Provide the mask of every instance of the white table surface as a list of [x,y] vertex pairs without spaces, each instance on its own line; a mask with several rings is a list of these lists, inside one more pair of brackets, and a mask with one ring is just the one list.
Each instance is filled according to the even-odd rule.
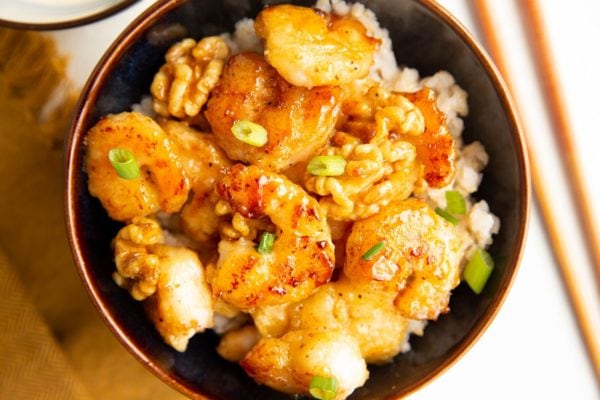
[[[600,394],[555,264],[537,207],[534,201],[525,253],[515,282],[503,307],[488,329],[470,351],[440,377],[412,395],[410,399],[435,399],[444,397],[468,399],[504,399],[511,398],[558,399],[599,399]],[[595,20],[600,14],[600,2],[595,0],[540,0],[576,137],[576,142],[594,206],[600,204],[600,158],[597,154],[600,144],[596,93],[600,92],[600,80],[596,74],[600,67],[598,44],[600,29]],[[576,273],[599,336],[600,332],[600,299],[582,243],[558,153],[552,134],[518,14],[519,0],[490,0],[506,46],[507,60],[517,88],[516,92],[529,136],[553,202],[556,216],[560,219],[567,245],[577,267]],[[91,25],[53,32],[62,50],[71,55],[69,74],[76,83],[83,84],[100,56],[120,31],[153,0],[143,0],[121,13]],[[468,0],[439,0],[472,32],[477,32]],[[599,224],[600,205],[595,218]]]

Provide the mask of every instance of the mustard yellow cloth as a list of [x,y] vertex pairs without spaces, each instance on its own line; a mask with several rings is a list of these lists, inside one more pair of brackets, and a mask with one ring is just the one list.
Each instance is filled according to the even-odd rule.
[[[0,294],[0,399],[183,399],[182,395],[169,387],[148,371],[123,348],[99,317],[77,274],[66,238],[63,213],[63,174],[62,142],[73,101],[72,91],[63,78],[65,59],[56,54],[54,44],[41,34],[0,29]],[[59,106],[48,109],[48,100],[61,91]]]

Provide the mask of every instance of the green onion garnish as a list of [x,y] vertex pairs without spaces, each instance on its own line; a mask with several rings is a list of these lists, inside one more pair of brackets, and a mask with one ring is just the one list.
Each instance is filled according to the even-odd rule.
[[459,220],[459,219],[455,217],[447,211],[436,206],[435,211],[438,215],[442,217],[454,225],[458,224]]
[[346,160],[342,156],[336,155],[327,155],[323,156],[317,156],[312,159],[307,166],[307,170],[310,174],[320,176],[339,176],[343,174],[345,170],[346,164]]
[[108,157],[110,162],[119,176],[124,179],[134,179],[140,177],[140,171],[132,152],[126,149],[118,148],[112,148],[108,153]]
[[377,243],[366,252],[362,255],[362,259],[366,261],[369,261],[385,247],[385,241],[381,241]]
[[263,232],[260,237],[259,242],[257,249],[258,253],[263,254],[267,254],[271,252],[276,237],[275,234],[267,232]]
[[261,147],[265,145],[268,141],[268,135],[267,131],[264,127],[260,125],[247,120],[237,120],[232,124],[231,130],[235,138],[247,144],[257,147]]
[[319,376],[313,376],[310,382],[309,391],[312,397],[322,400],[331,400],[335,398],[337,394],[337,381],[335,378],[331,378]]
[[466,205],[464,197],[457,191],[453,190],[445,191],[446,205],[446,211],[452,214],[457,214],[462,215],[466,214]]
[[488,252],[482,249],[478,248],[474,253],[463,271],[463,278],[476,294],[480,294],[485,286],[494,267],[494,263],[493,260]]

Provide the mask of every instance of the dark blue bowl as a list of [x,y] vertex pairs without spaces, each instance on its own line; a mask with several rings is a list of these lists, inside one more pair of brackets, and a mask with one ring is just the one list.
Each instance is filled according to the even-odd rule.
[[[290,397],[254,383],[239,366],[222,360],[214,350],[219,339],[211,332],[195,335],[185,353],[178,353],[166,345],[145,316],[140,304],[113,283],[111,275],[114,268],[110,243],[120,225],[109,219],[97,200],[88,193],[86,175],[83,171],[83,142],[87,131],[105,114],[125,111],[147,94],[154,75],[163,62],[164,53],[170,45],[185,35],[197,38],[232,31],[235,22],[244,17],[253,17],[265,6],[279,1],[240,0],[232,1],[192,0],[167,0],[154,5],[128,27],[113,44],[96,67],[82,93],[68,140],[66,164],[66,217],[70,242],[81,277],[98,309],[110,328],[129,351],[159,377],[190,397],[216,399],[284,399]],[[512,103],[498,73],[480,47],[456,20],[432,0],[372,0],[364,3],[376,13],[381,24],[389,30],[398,62],[418,69],[424,77],[443,69],[449,71],[469,94],[470,115],[465,119],[465,141],[480,140],[491,157],[478,196],[487,200],[493,213],[501,219],[502,227],[489,251],[498,263],[483,293],[478,296],[461,284],[451,296],[451,312],[428,325],[424,337],[412,337],[412,351],[397,356],[390,365],[370,367],[370,378],[365,386],[355,391],[351,399],[373,399],[402,397],[424,385],[451,365],[469,349],[490,323],[501,305],[513,280],[522,253],[528,217],[530,197],[528,167],[523,140]],[[291,1],[303,5],[313,4],[303,1]]]

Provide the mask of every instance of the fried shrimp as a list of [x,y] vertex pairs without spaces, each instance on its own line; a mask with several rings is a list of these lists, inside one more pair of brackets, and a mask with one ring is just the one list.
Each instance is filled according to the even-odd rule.
[[340,280],[323,285],[311,296],[297,303],[258,308],[252,315],[257,328],[264,337],[279,337],[287,332],[295,330],[313,330],[320,331],[339,330],[345,332],[347,336],[354,338],[358,344],[362,357],[369,363],[383,363],[390,360],[404,348],[407,338],[409,320],[403,317],[394,305],[395,294],[388,291],[375,290],[367,283],[353,283],[343,276]]
[[365,361],[362,357],[357,342],[342,331],[332,329],[327,331],[307,330],[300,330],[292,331],[279,338],[262,338],[240,362],[245,371],[258,382],[269,386],[277,390],[288,393],[304,393],[308,394],[311,378],[317,376],[333,379],[337,382],[337,392],[334,398],[340,400],[350,395],[357,387],[362,386],[368,377],[368,372]]
[[[86,140],[87,144],[85,166],[88,176],[88,187],[91,194],[98,198],[112,219],[120,221],[128,221],[133,218],[146,216],[161,210],[169,213],[178,212],[187,200],[190,187],[189,180],[183,168],[181,161],[168,137],[158,124],[148,117],[136,112],[125,112],[118,114],[112,114],[102,118],[88,133]],[[108,154],[110,150],[119,148],[131,151],[141,171],[141,176],[133,179],[124,179],[119,176],[109,161]]]
[[[415,199],[411,199],[393,204],[381,212],[365,219],[355,222],[347,242],[346,262],[344,266],[344,274],[354,283],[370,283],[380,290],[390,291],[397,294],[394,300],[395,306],[404,317],[411,319],[436,319],[440,314],[448,311],[450,292],[460,281],[461,244],[449,223],[433,211],[425,202]],[[366,260],[363,256],[379,242],[384,246],[373,257]]]
[[183,208],[180,214],[183,232],[197,242],[206,243],[215,238],[223,218],[216,214],[214,210],[218,197],[214,191],[216,183],[222,176],[225,170],[232,164],[223,151],[216,143],[212,134],[199,132],[183,123],[172,120],[164,120],[159,123],[174,143],[175,148],[181,159],[183,168],[190,180],[193,194],[192,198]]
[[195,252],[186,248],[167,245],[163,244],[163,235],[159,224],[154,220],[146,218],[135,218],[132,223],[122,228],[118,233],[114,241],[115,260],[118,270],[112,275],[115,281],[120,287],[128,288],[133,298],[137,300],[145,300],[146,309],[157,330],[168,345],[181,352],[185,351],[189,339],[195,334],[213,326],[213,308],[210,290],[206,282],[204,269]]
[[381,40],[368,36],[365,27],[357,20],[351,17],[340,17],[315,9],[290,5],[279,5],[265,8],[256,18],[255,27],[258,36],[264,39],[267,59],[287,81],[297,86],[312,87],[323,85],[337,85],[346,84],[366,76],[374,60],[374,56]]
[[218,244],[219,258],[212,283],[213,293],[240,309],[247,310],[262,305],[278,304],[300,300],[310,295],[315,288],[329,281],[334,267],[334,249],[327,220],[316,200],[307,194],[301,187],[294,184],[284,177],[257,167],[238,164],[232,167],[224,178],[217,185],[217,192],[235,211],[247,218],[269,218],[274,225],[276,238],[268,254],[258,254],[255,243],[242,237],[236,241],[223,240]]
[[[285,81],[260,55],[251,53],[241,53],[231,58],[224,70],[220,83],[212,92],[205,115],[211,126],[217,142],[231,159],[253,164],[276,171],[285,169],[300,161],[307,159],[326,143],[333,131],[339,112],[339,89],[335,87],[316,87],[312,89],[294,87]],[[240,141],[233,135],[231,128],[235,122],[245,120],[264,126],[268,134],[268,142],[259,148]]]
[[405,93],[404,96],[418,107],[423,114],[425,119],[425,132],[421,135],[403,135],[402,139],[412,143],[415,147],[417,151],[417,157],[423,163],[424,169],[424,178],[430,187],[439,188],[446,186],[454,179],[455,173],[455,162],[456,154],[454,140],[446,124],[446,115],[439,110],[436,105],[436,97],[434,91],[428,88],[426,88],[414,93]]
[[195,252],[184,247],[161,245],[152,248],[152,253],[160,259],[156,293],[147,301],[146,308],[157,330],[168,344],[176,350],[182,352],[186,350],[189,339],[197,333],[213,326],[213,310],[211,292],[205,278],[204,268]]

